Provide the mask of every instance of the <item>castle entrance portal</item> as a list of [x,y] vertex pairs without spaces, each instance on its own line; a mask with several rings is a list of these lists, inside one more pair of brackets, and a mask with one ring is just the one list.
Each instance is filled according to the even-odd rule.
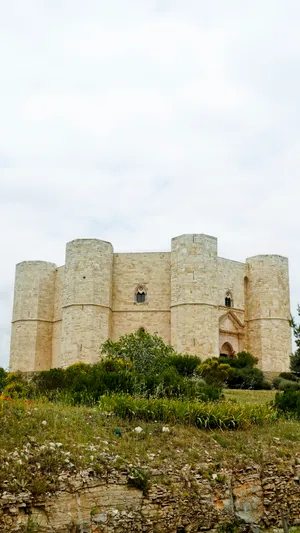
[[225,342],[222,346],[220,350],[220,356],[231,357],[233,357],[235,353],[233,349],[233,348],[229,342]]

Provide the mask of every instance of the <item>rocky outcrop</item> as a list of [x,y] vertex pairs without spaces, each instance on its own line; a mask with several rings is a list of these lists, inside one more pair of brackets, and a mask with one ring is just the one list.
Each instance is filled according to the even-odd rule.
[[291,526],[300,525],[300,460],[296,458],[294,462],[267,463],[262,466],[251,464],[231,468],[210,462],[200,463],[192,470],[187,464],[179,471],[174,471],[171,466],[161,470],[149,468],[150,483],[148,487],[148,475],[144,470],[127,467],[119,470],[112,468],[103,469],[100,475],[91,470],[81,472],[75,476],[61,474],[59,491],[36,498],[26,491],[15,494],[3,492],[0,502],[0,529],[2,533],[24,532],[71,533],[124,533],[128,532],[167,533],[193,533],[199,531],[250,531],[255,532],[272,527],[281,527],[283,514]]

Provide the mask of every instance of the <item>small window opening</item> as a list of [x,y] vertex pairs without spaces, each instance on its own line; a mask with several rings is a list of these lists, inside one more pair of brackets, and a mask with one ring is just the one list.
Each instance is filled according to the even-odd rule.
[[145,287],[141,285],[137,287],[135,293],[135,298],[137,303],[143,303],[146,301],[147,291]]
[[146,294],[143,292],[136,294],[136,299],[137,303],[144,303],[146,299]]
[[226,293],[225,300],[225,306],[228,307],[233,307],[233,301],[231,293],[229,291]]

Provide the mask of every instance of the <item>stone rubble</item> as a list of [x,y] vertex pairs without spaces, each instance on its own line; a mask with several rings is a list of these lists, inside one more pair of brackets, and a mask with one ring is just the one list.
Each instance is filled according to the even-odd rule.
[[75,474],[63,471],[59,478],[59,491],[36,499],[27,490],[14,494],[4,491],[0,497],[0,533],[19,533],[27,531],[27,524],[38,524],[40,533],[184,533],[195,533],[201,531],[229,531],[229,524],[236,524],[237,531],[258,533],[268,527],[281,532],[283,514],[291,527],[300,525],[300,458],[296,457],[291,463],[285,460],[260,465],[253,464],[231,467],[224,465],[216,465],[211,461],[200,463],[193,470],[187,463],[179,471],[169,465],[161,469],[146,467],[150,475],[150,489],[143,494],[143,490],[128,484],[131,470],[129,465],[116,470],[112,465],[114,458],[107,454],[107,467],[97,476],[91,467]]

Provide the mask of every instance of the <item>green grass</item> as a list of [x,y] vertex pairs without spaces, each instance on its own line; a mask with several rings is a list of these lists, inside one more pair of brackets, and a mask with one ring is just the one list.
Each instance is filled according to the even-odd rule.
[[103,396],[100,401],[100,406],[103,410],[129,420],[160,421],[165,423],[180,424],[194,426],[200,429],[238,429],[248,427],[251,425],[258,425],[274,423],[278,417],[276,412],[272,407],[265,404],[244,405],[230,402],[211,402],[205,403],[183,400],[176,400],[154,399],[136,398],[125,395]]
[[276,390],[238,390],[228,389],[224,391],[225,399],[235,402],[239,404],[253,404],[251,405],[265,404],[275,399]]

